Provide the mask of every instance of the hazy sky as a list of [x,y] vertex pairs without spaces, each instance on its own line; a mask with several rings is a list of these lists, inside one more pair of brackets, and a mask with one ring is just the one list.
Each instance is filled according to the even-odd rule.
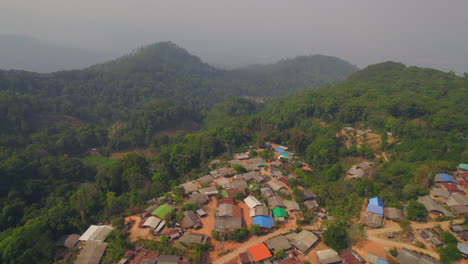
[[388,60],[400,61],[412,65],[428,66],[459,72],[468,72],[468,0],[277,0],[168,0],[164,1],[154,0],[0,0],[0,33],[15,33],[29,36],[62,46],[107,51],[117,54],[125,53],[139,46],[155,42],[171,40],[206,61],[224,64],[239,64],[272,61],[281,58],[309,54],[323,54],[341,57],[360,67]]

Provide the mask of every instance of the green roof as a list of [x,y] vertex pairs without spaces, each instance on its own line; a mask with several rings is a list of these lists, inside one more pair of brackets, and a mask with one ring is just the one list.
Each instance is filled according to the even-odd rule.
[[458,165],[458,169],[468,170],[468,164],[461,163]]
[[221,193],[222,197],[224,198],[228,198],[228,194],[226,190],[222,190]]
[[258,166],[261,167],[265,167],[266,165],[266,163],[262,163]]
[[172,212],[173,210],[173,208],[166,204],[164,204],[155,209],[151,214],[156,216],[162,219],[168,214]]
[[273,212],[273,214],[275,218],[280,217],[288,217],[288,214],[285,209],[281,207],[277,207],[272,210]]

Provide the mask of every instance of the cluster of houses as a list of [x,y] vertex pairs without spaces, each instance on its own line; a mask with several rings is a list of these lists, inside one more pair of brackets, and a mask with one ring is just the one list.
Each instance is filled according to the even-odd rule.
[[[287,152],[288,148],[267,143],[275,152],[275,159],[270,162],[258,157],[252,158],[246,153],[236,154],[234,159],[226,162],[231,165],[238,164],[245,168],[247,172],[239,174],[232,166],[219,167],[208,174],[193,181],[186,182],[180,185],[184,194],[182,207],[163,197],[148,201],[150,206],[144,211],[137,227],[150,229],[155,236],[164,235],[168,240],[188,245],[201,245],[209,242],[211,233],[203,233],[195,230],[203,228],[203,218],[208,217],[213,220],[213,230],[219,233],[232,233],[246,226],[245,218],[250,217],[253,225],[258,225],[264,233],[281,227],[291,216],[301,212],[301,206],[296,201],[291,199],[291,190],[287,182],[298,175],[293,174],[286,175],[278,169],[280,165],[293,159],[295,153]],[[431,213],[442,214],[449,217],[468,215],[468,199],[465,195],[465,189],[468,185],[468,164],[460,164],[457,171],[452,175],[444,174],[437,174],[434,180],[436,184],[429,195],[418,199]],[[238,256],[242,263],[270,263],[278,251],[285,252],[286,257],[275,262],[281,264],[301,263],[296,254],[306,254],[320,241],[320,237],[312,231],[302,230],[276,236],[248,249]],[[74,234],[60,239],[59,243],[62,247],[71,248],[79,246],[81,250],[75,262],[79,264],[98,264],[103,256],[107,247],[105,240],[112,230],[111,226],[99,226],[93,225],[81,236]],[[404,220],[401,209],[384,207],[384,203],[379,197],[369,198],[364,225],[373,228],[382,227],[384,219],[398,222]],[[173,264],[189,263],[180,256],[164,255],[146,250],[138,245],[135,250],[127,251],[119,264],[137,263],[152,264],[158,263]],[[347,263],[365,263],[356,252],[348,252],[341,255],[331,249],[317,251],[317,261],[322,264]],[[320,198],[309,189],[300,187],[303,193],[303,206],[315,213],[319,218],[330,219],[325,208],[319,206]],[[362,178],[366,171],[375,164],[371,162],[363,162],[353,166],[347,173],[351,178]],[[401,263],[408,263],[408,259],[423,261],[424,256],[418,256],[416,253],[403,249],[399,256]],[[462,226],[453,226],[452,231],[466,241],[468,237],[468,231]],[[216,210],[207,212],[205,205],[216,200]],[[386,263],[376,259],[375,264]],[[466,248],[465,244],[460,244],[461,249]]]
[[[443,173],[436,174],[434,178],[435,186],[430,190],[430,195],[419,197],[418,201],[423,204],[430,213],[437,215],[442,215],[448,217],[458,217],[468,215],[468,198],[465,191],[468,186],[468,164],[459,164],[456,171],[451,175]],[[450,208],[450,210],[446,208]]]
[[[255,263],[270,263],[275,253],[282,251],[288,257],[276,263],[280,264],[285,263],[301,263],[296,256],[296,251],[302,254],[306,254],[320,241],[320,237],[313,232],[308,230],[303,230],[298,233],[293,232],[271,238],[260,244],[250,247],[244,252],[238,255],[242,264]],[[319,262],[323,264],[341,263],[341,259],[336,251],[330,249],[317,252]]]
[[378,196],[373,198],[369,199],[367,209],[366,219],[364,222],[365,225],[372,228],[378,228],[382,226],[384,219],[390,220],[395,222],[399,222],[403,221],[403,213],[401,209],[392,207],[384,207],[384,203]]
[[376,162],[369,162],[365,161],[367,162],[363,162],[353,165],[347,172],[347,178],[350,179],[356,179],[361,178],[365,175],[365,171],[366,171],[372,167],[375,163]]

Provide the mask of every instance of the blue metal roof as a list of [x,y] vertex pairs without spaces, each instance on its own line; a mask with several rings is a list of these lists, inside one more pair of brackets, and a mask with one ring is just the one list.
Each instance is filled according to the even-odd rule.
[[285,148],[281,147],[276,147],[275,146],[274,151],[278,152],[282,152],[286,150]]
[[439,173],[441,174],[436,174],[435,179],[435,181],[444,182],[452,182],[456,183],[456,181],[451,175],[443,173]]
[[388,264],[390,263],[386,260],[381,258],[379,258],[377,262],[377,264]]
[[283,157],[288,159],[292,156],[291,155],[285,152],[281,152],[283,153],[280,153],[279,157]]
[[273,218],[272,217],[264,216],[254,216],[253,219],[253,224],[258,225],[261,227],[268,228],[272,228],[274,224],[275,223]]
[[383,207],[384,206],[384,202],[379,198],[378,197],[374,197],[374,198],[369,199],[369,206],[370,204],[379,206]]
[[381,216],[383,216],[384,209],[383,206],[380,206],[372,204],[368,204],[368,212],[373,213],[375,213]]

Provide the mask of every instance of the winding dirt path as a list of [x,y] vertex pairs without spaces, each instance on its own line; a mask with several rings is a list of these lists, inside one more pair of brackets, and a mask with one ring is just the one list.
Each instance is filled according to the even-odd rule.
[[[378,236],[390,232],[398,232],[402,231],[401,227],[397,226],[392,227],[377,229],[367,230],[367,239],[371,241],[377,242],[383,244],[393,247],[403,248],[404,247],[408,249],[425,253],[435,258],[435,259],[439,259],[439,254],[433,251],[425,249],[406,243],[398,242],[386,239],[380,237]],[[411,226],[415,229],[433,228],[434,226],[439,225],[443,228],[449,227],[451,223],[460,223],[463,221],[459,219],[454,221],[435,222],[425,223],[413,223]]]

